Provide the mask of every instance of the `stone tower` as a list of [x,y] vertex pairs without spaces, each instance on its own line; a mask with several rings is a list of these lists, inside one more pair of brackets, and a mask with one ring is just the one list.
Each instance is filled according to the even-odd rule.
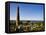
[[16,28],[18,28],[19,22],[19,5],[17,8],[16,19]]

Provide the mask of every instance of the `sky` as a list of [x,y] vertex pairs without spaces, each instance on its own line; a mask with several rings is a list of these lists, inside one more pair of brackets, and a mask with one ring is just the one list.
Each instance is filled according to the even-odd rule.
[[19,4],[18,5],[15,3],[10,3],[10,20],[16,20],[16,18],[17,6],[19,5],[19,10],[20,20],[33,20],[40,21],[38,20],[42,21],[44,20],[43,17],[43,5],[30,4]]

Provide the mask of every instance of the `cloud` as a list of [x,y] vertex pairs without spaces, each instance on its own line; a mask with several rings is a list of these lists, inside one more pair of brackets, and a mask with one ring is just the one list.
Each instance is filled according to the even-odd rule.
[[10,20],[16,20],[16,17],[10,17]]

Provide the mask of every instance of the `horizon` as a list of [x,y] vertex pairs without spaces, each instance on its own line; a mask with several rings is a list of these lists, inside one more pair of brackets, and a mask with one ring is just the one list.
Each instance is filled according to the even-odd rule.
[[[26,20],[27,21],[45,21],[43,20]],[[23,21],[23,20],[19,20],[22,21]],[[12,19],[11,18],[11,20],[12,20]],[[13,21],[14,21],[14,20],[13,19]],[[15,19],[15,21],[16,21],[16,20]],[[25,21],[25,20],[24,20],[24,21]]]

